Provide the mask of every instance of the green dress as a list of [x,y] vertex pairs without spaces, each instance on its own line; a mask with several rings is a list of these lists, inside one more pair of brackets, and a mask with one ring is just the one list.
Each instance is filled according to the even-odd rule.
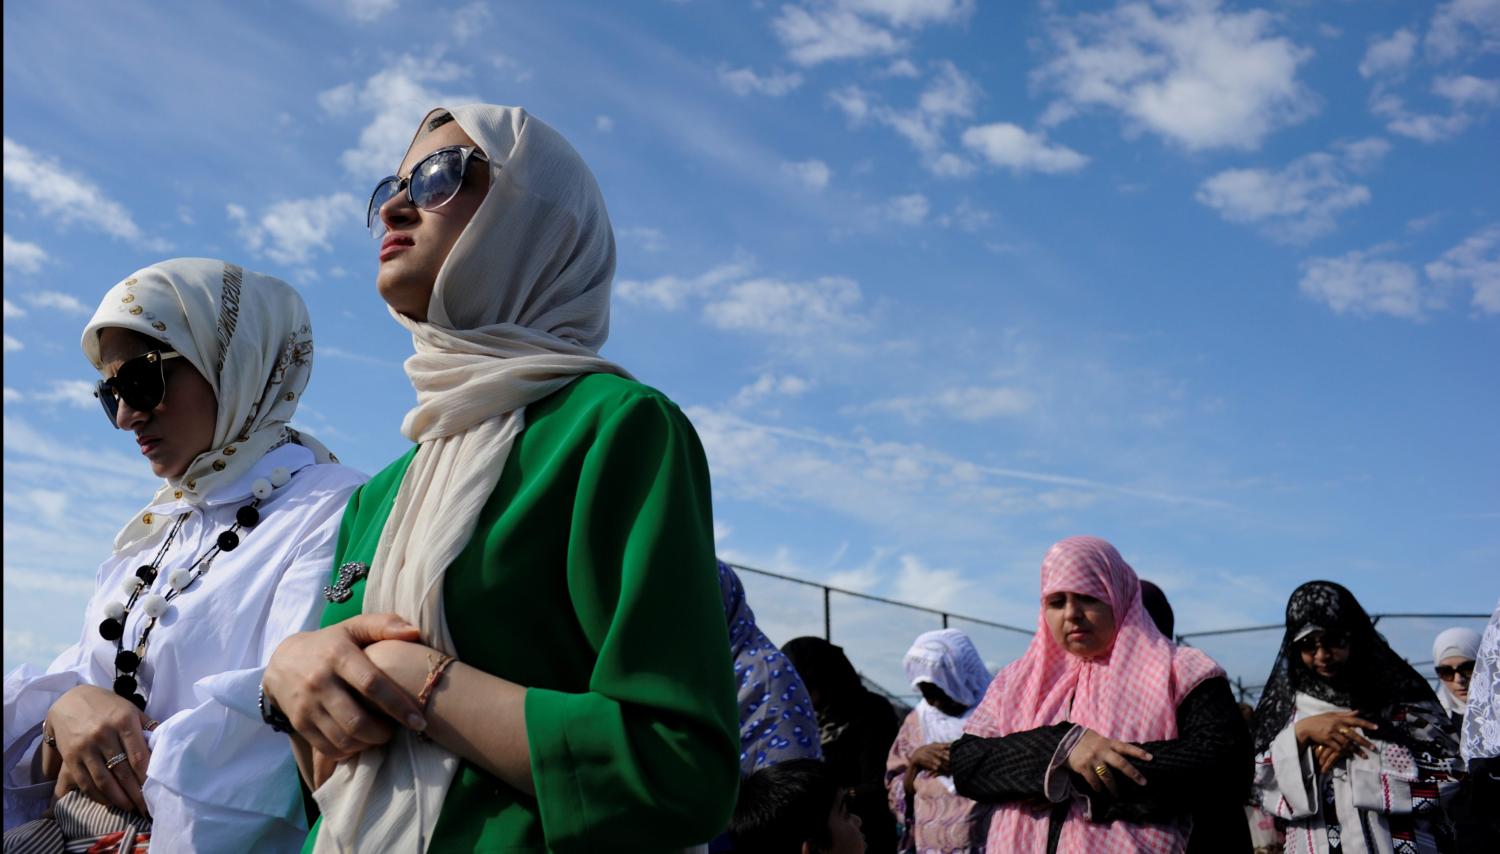
[[[671,851],[708,840],[726,828],[738,786],[738,724],[727,630],[716,577],[708,470],[697,436],[681,411],[659,391],[612,375],[594,373],[526,409],[527,426],[516,440],[497,486],[480,514],[474,536],[445,574],[445,615],[460,661],[529,688],[524,705],[536,797],[523,794],[468,761],[461,761],[434,831],[430,851]],[[370,563],[406,470],[417,451],[415,447],[360,488],[349,500],[334,563]],[[347,601],[326,606],[324,627],[361,613],[363,579]]]

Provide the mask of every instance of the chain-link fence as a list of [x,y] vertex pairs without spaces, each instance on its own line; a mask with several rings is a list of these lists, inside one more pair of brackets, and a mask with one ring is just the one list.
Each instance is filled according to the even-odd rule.
[[[913,704],[918,697],[906,683],[901,660],[917,634],[949,626],[967,632],[993,673],[1022,654],[1036,629],[1011,625],[843,589],[733,563],[761,629],[778,646],[797,636],[820,636],[840,645],[870,686],[903,704]],[[1203,649],[1224,667],[1242,702],[1256,703],[1275,659],[1285,626],[1279,624],[1177,634],[1177,641]],[[1401,614],[1372,614],[1378,628],[1394,648],[1436,686],[1430,645],[1439,632],[1453,626],[1466,626],[1482,631],[1489,614]]]

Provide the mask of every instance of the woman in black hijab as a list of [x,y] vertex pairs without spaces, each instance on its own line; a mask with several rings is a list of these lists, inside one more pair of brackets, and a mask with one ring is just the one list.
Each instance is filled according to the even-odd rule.
[[1386,643],[1352,593],[1339,584],[1313,580],[1296,589],[1287,604],[1284,643],[1251,724],[1257,756],[1256,795],[1263,809],[1289,822],[1286,852],[1358,854],[1389,851],[1440,852],[1452,849],[1452,830],[1442,805],[1456,793],[1461,769],[1456,733],[1428,683]]
[[893,852],[897,844],[894,818],[889,810],[884,779],[887,757],[899,729],[899,722],[891,703],[866,688],[841,648],[821,638],[808,636],[792,639],[781,648],[803,679],[818,717],[824,761],[832,768],[837,784],[850,790],[853,796],[849,809],[859,817],[869,852]]

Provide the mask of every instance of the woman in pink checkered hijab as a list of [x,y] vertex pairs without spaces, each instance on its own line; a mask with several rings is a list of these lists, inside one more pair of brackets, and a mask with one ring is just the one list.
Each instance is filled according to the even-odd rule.
[[1247,799],[1250,770],[1248,735],[1223,670],[1201,651],[1176,646],[1157,629],[1142,603],[1139,578],[1110,543],[1095,537],[1072,537],[1054,544],[1042,562],[1039,626],[1026,653],[998,674],[949,755],[958,794],[996,805],[986,841],[989,852],[1126,852],[1249,851],[1248,829],[1240,806]]

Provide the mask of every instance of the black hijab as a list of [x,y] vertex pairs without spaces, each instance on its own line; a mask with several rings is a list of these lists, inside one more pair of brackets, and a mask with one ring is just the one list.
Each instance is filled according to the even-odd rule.
[[[1286,628],[1280,651],[1251,723],[1256,753],[1263,752],[1295,716],[1295,695],[1300,692],[1375,719],[1394,703],[1436,703],[1436,697],[1427,681],[1387,644],[1353,594],[1341,585],[1326,581],[1311,581],[1300,586],[1292,593],[1286,608]],[[1339,685],[1330,684],[1306,667],[1294,646],[1297,636],[1310,626],[1328,633],[1348,635],[1350,657]]]

